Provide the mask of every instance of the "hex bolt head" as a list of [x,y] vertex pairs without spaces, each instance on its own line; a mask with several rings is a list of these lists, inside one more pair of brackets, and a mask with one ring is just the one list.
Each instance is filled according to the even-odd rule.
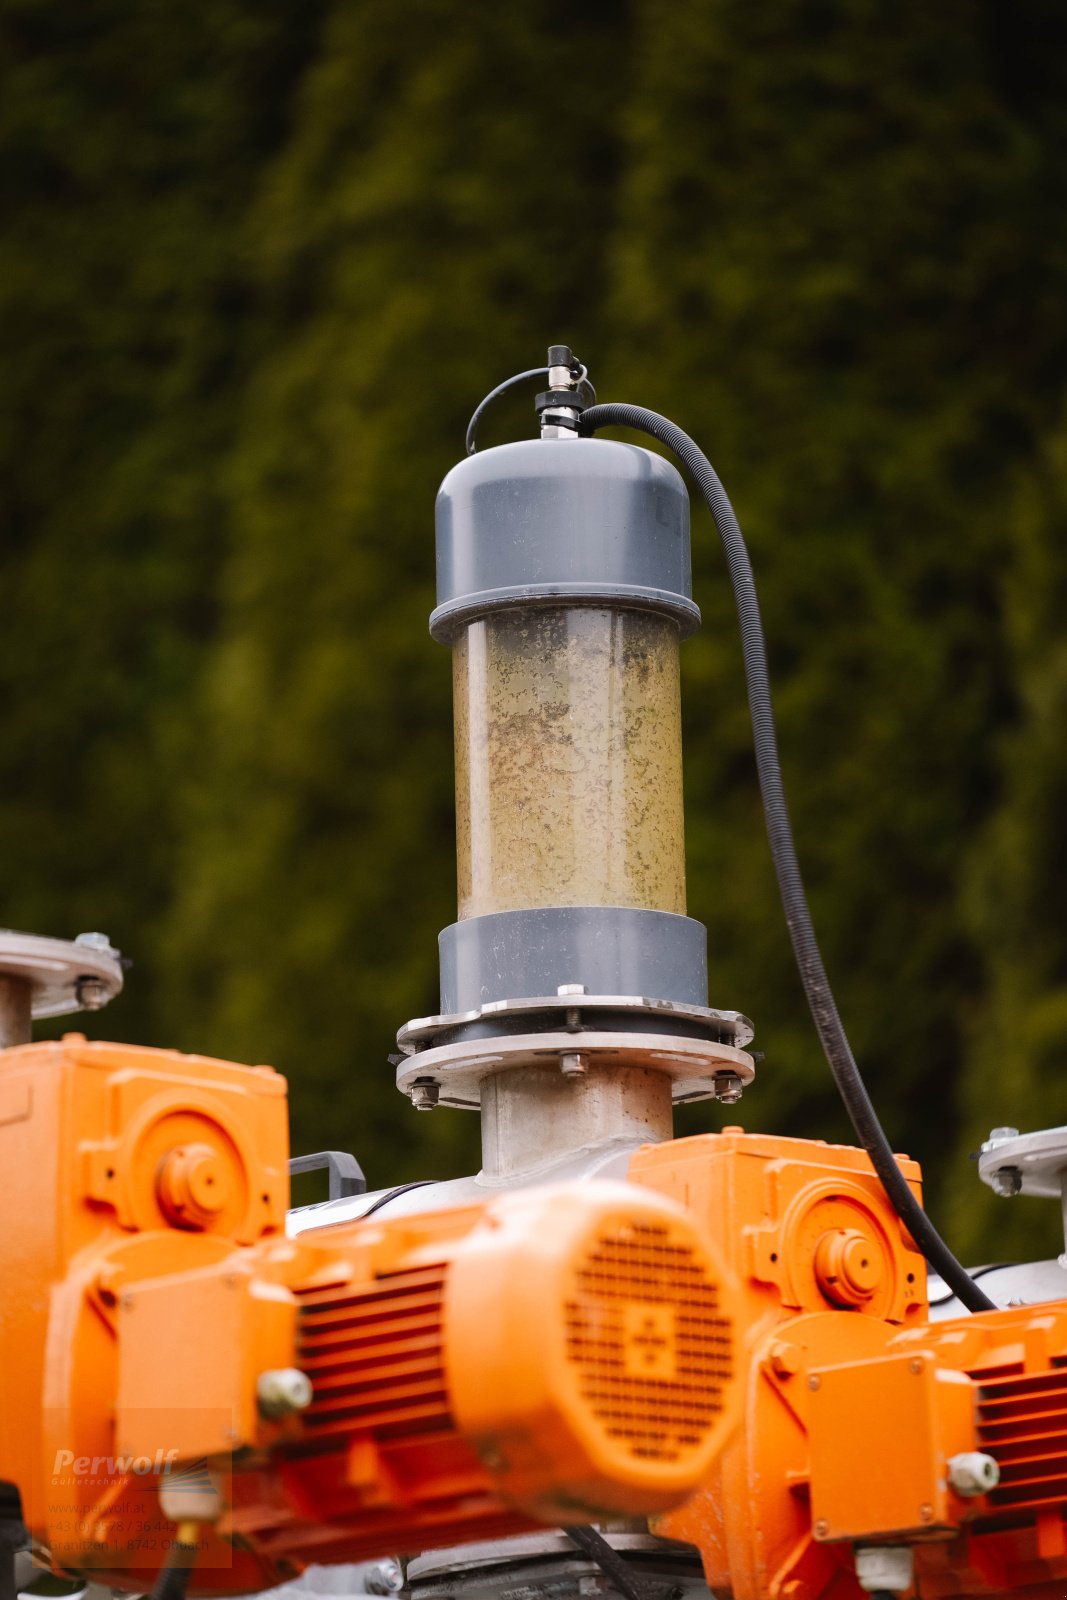
[[990,1181],[993,1192],[1002,1197],[1013,1197],[1021,1191],[1022,1183],[1022,1175],[1018,1167],[1006,1166],[999,1169],[993,1173]]
[[75,938],[74,943],[83,947],[103,951],[111,951],[111,946],[109,936],[101,932],[90,931],[78,934]]
[[735,1072],[728,1070],[716,1072],[714,1079],[714,1096],[721,1103],[725,1105],[731,1105],[736,1103],[742,1098],[743,1086],[740,1076]]
[[989,1492],[996,1487],[1000,1479],[999,1463],[993,1457],[983,1452],[962,1452],[949,1459],[947,1466],[948,1483],[962,1498],[974,1498]]
[[993,1127],[982,1147],[983,1151],[988,1151],[997,1145],[1018,1137],[1020,1130],[1014,1127],[1004,1126]]
[[560,1058],[560,1070],[563,1076],[569,1079],[576,1079],[586,1076],[587,1066],[580,1053],[574,1052],[564,1052]]
[[109,993],[107,986],[101,979],[91,976],[85,976],[78,979],[75,988],[76,999],[80,1008],[89,1012],[100,1010],[108,1003]]
[[411,1103],[415,1110],[426,1111],[436,1108],[439,1103],[440,1095],[440,1085],[432,1080],[428,1079],[417,1081],[413,1084],[410,1091]]
[[770,1348],[769,1359],[772,1370],[780,1379],[786,1379],[794,1375],[800,1370],[801,1354],[797,1347],[785,1341],[776,1341]]
[[390,1556],[382,1559],[368,1566],[364,1574],[364,1586],[367,1593],[375,1595],[386,1596],[398,1594],[404,1588],[404,1575],[399,1559]]
[[313,1398],[313,1389],[310,1379],[298,1368],[267,1369],[258,1378],[256,1391],[258,1408],[261,1414],[268,1419],[277,1420],[307,1407]]
[[869,1593],[884,1591],[891,1593],[901,1592],[910,1588],[914,1580],[914,1558],[912,1549],[908,1546],[856,1546],[854,1554],[857,1579],[861,1588]]

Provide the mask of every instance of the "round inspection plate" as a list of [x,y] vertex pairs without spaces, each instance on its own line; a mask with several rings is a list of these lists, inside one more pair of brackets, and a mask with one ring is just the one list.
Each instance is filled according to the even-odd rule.
[[627,1032],[602,1032],[586,1029],[576,1033],[563,1031],[505,1035],[487,1039],[463,1041],[425,1049],[403,1060],[397,1070],[397,1088],[408,1094],[417,1082],[436,1083],[440,1088],[440,1103],[475,1108],[480,1104],[480,1083],[489,1075],[519,1066],[562,1066],[563,1057],[578,1058],[586,1067],[601,1066],[644,1067],[671,1076],[675,1101],[715,1098],[714,1079],[719,1072],[735,1073],[743,1087],[752,1082],[756,1070],[751,1056],[734,1046],[707,1039]]
[[[32,990],[32,1016],[37,1020],[100,1008],[118,995],[123,987],[123,972],[120,954],[103,935],[89,934],[71,942],[0,929],[0,975],[14,978],[29,984]],[[92,987],[92,1002],[86,998],[86,987]]]

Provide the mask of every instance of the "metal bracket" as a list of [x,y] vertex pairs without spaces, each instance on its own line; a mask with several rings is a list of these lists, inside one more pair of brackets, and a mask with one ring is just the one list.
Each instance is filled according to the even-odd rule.
[[329,1200],[333,1200],[364,1194],[367,1190],[367,1181],[357,1160],[351,1153],[333,1150],[328,1150],[289,1159],[290,1176],[325,1169],[329,1174]]

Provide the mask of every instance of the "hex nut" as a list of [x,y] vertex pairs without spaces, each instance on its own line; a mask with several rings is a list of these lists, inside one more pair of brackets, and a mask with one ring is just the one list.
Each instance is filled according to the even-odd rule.
[[740,1076],[735,1072],[728,1070],[717,1072],[714,1077],[714,1096],[721,1104],[730,1105],[737,1103],[742,1098],[743,1086]]
[[91,976],[83,976],[76,981],[75,992],[77,1001],[80,1008],[87,1011],[96,1011],[101,1009],[107,1004],[110,997],[107,985],[99,978]]

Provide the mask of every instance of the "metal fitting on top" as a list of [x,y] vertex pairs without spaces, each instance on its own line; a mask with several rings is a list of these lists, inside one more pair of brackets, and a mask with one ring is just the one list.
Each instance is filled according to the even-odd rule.
[[585,367],[576,360],[568,345],[552,345],[548,352],[548,390],[538,396],[535,405],[540,418],[542,439],[577,439],[582,409],[590,396],[596,398],[588,381]]

